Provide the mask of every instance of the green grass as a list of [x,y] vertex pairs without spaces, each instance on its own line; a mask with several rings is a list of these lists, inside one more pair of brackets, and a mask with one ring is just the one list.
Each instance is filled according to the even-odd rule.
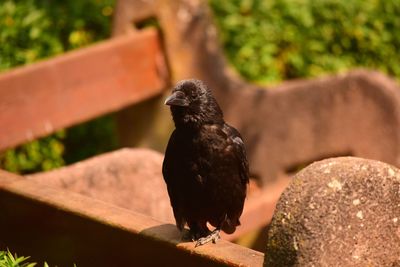
[[[38,267],[37,263],[33,262],[28,262],[28,261],[30,257],[18,256],[16,255],[18,254],[13,254],[8,250],[6,251],[0,251],[0,267]],[[44,261],[43,266],[44,267],[49,267],[49,265],[45,262]],[[76,267],[75,263],[73,266]]]
[[[14,255],[9,251],[0,251],[0,267],[33,267],[37,265],[36,263],[30,263],[26,261],[29,259],[29,257],[20,256],[19,258],[15,253]],[[43,267],[50,267],[46,264],[48,263],[44,263]]]

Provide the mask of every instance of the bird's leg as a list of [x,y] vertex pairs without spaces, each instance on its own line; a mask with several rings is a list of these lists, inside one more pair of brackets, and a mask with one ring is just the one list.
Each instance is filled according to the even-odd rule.
[[215,244],[218,239],[219,241],[220,237],[220,231],[223,225],[227,219],[227,214],[225,214],[223,218],[217,226],[215,230],[213,231],[208,235],[204,237],[198,239],[195,245],[195,247],[197,247],[205,244],[210,242],[211,241]]
[[193,222],[189,222],[188,225],[190,229],[189,232],[191,241],[195,241],[201,238],[202,237],[207,236],[211,233],[209,229],[207,227],[205,222],[203,223]]
[[197,239],[195,246],[196,247],[209,243],[211,241],[215,244],[217,240],[221,239],[220,238],[220,234],[219,236],[220,230],[221,229],[217,228],[213,231],[207,236]]

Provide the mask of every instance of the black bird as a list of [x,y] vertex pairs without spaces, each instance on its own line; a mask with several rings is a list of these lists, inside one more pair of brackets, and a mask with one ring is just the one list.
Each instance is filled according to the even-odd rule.
[[[171,95],[166,99],[165,104],[169,105],[176,128],[170,138],[166,151],[162,171],[167,187],[177,226],[181,231],[187,223],[193,241],[197,241],[196,246],[202,245],[211,241],[217,242],[221,228],[225,233],[232,234],[240,223],[239,219],[242,214],[247,185],[249,181],[249,169],[244,144],[238,131],[224,122],[223,113],[208,87],[202,81],[193,79],[180,81],[173,90]],[[216,228],[211,233],[206,224],[208,223]]]

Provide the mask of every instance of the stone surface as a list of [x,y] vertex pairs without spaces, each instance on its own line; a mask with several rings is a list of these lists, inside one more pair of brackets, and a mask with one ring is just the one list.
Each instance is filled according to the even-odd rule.
[[377,161],[348,157],[329,159],[312,164],[297,174],[280,199],[269,231],[264,266],[387,266],[391,267],[400,266],[400,170],[390,165]]
[[146,149],[129,149],[125,148],[112,152],[103,154],[75,164],[52,171],[26,176],[28,178],[47,185],[68,190],[100,200],[147,215],[165,222],[169,222],[174,223],[173,216],[165,183],[162,176],[161,169],[163,158],[162,154]]

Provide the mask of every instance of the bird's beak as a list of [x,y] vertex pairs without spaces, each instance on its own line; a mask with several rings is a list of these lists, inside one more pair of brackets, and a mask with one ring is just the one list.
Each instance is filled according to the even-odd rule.
[[164,103],[165,105],[174,106],[180,106],[185,107],[189,106],[189,101],[188,101],[183,93],[179,91],[176,91],[170,95],[165,101]]

